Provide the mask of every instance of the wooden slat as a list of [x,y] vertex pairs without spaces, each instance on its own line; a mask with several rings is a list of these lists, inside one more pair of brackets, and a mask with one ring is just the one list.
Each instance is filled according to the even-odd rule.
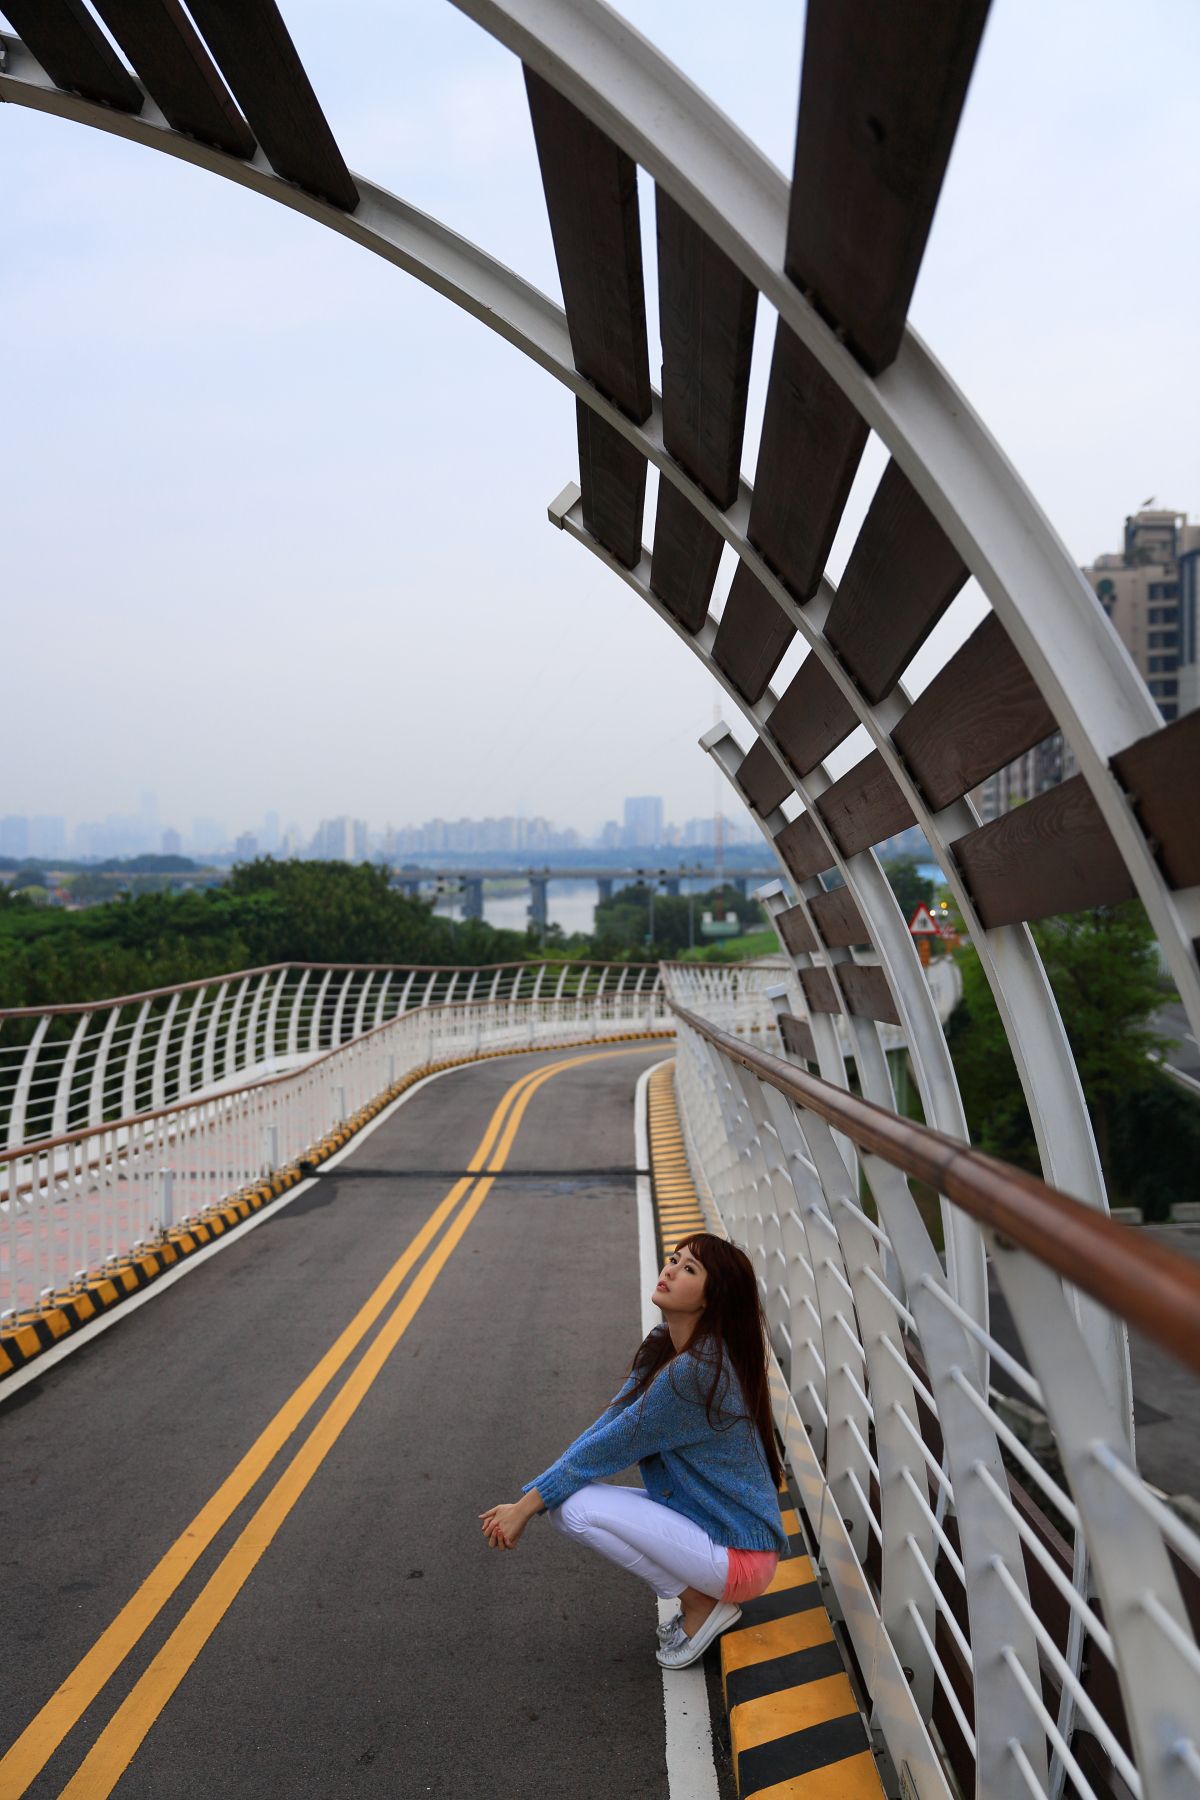
[[848,889],[841,887],[816,896],[808,902],[811,916],[825,944],[831,947],[848,947],[869,944],[870,939],[858,908]]
[[802,882],[822,873],[833,865],[834,858],[813,815],[806,811],[777,834],[774,841],[776,847],[796,881]]
[[795,634],[794,627],[765,588],[743,562],[738,564],[713,645],[713,659],[745,699],[752,703],[759,701]]
[[1134,895],[1134,885],[1083,777],[1076,776],[957,840],[951,847],[984,924],[988,928],[1074,912],[1098,905],[1118,903]]
[[1053,714],[996,615],[990,613],[915,701],[891,735],[933,811],[944,808],[1001,767],[1042,741],[1056,728]]
[[815,1044],[811,1027],[807,1021],[788,1013],[778,1016],[780,1033],[785,1049],[790,1053],[815,1064],[817,1060]]
[[814,967],[798,972],[810,1013],[841,1013],[842,1007],[833,980],[828,970],[823,967]]
[[586,529],[626,567],[636,567],[642,553],[642,529],[646,476],[646,459],[635,447],[580,399],[576,403],[582,513]]
[[887,367],[896,355],[988,10],[986,0],[808,0],[801,96],[785,261],[788,274],[844,333],[853,351],[873,374]]
[[846,962],[838,965],[837,974],[849,1011],[855,1015],[897,1025],[902,1022],[882,968],[877,965],[868,965]]
[[763,818],[769,816],[793,790],[791,782],[782,770],[768,746],[757,738],[744,757],[738,771],[737,781],[752,805]]
[[635,421],[644,423],[651,410],[636,164],[576,107],[530,69],[525,69],[525,84],[576,368]]
[[874,750],[829,787],[815,802],[842,854],[850,856],[910,827],[915,821],[915,815],[879,751]]
[[130,113],[138,113],[143,105],[143,95],[81,0],[5,0],[4,10],[14,30],[57,86]]
[[172,127],[239,157],[253,156],[256,140],[236,108],[179,0],[95,0],[96,9],[134,67],[141,81]]
[[724,510],[737,496],[757,298],[756,289],[661,187],[656,196],[660,334],[662,347],[662,407],[664,442],[668,451]]
[[836,385],[790,330],[778,323],[748,527],[749,538],[792,595],[802,604],[816,593],[866,439],[867,427]]
[[1200,712],[1193,711],[1134,744],[1112,758],[1112,768],[1130,796],[1144,831],[1154,840],[1157,857],[1170,886],[1177,889],[1200,885]]
[[797,905],[774,916],[774,923],[788,951],[795,955],[810,954],[821,948],[809,923],[804,906]]
[[274,0],[189,0],[189,11],[213,55],[226,82],[270,164],[281,177],[347,211],[354,211],[360,197]]
[[849,735],[858,722],[854,709],[842,694],[835,681],[815,655],[810,654],[801,665],[768,718],[767,729],[799,777],[806,775]]
[[723,547],[722,535],[707,523],[673,483],[661,476],[659,481],[650,582],[651,590],[689,632],[697,632],[705,621]]
[[919,647],[965,582],[968,572],[953,546],[895,462],[886,468],[852,551],[826,624],[825,635],[868,699],[877,703],[890,692]]

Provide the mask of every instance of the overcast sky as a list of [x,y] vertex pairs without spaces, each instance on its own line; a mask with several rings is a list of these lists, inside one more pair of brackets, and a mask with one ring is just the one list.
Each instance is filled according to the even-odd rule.
[[[635,793],[660,793],[675,819],[713,810],[713,773],[695,740],[713,722],[713,682],[625,587],[546,521],[546,504],[576,472],[573,405],[565,391],[476,323],[363,250],[210,175],[67,122],[0,107],[4,206],[0,284],[5,765],[0,812],[64,813],[70,821],[136,809],[142,789],[155,789],[164,824],[215,815],[236,832],[272,809],[310,829],[320,817],[349,811],[380,827],[438,816],[538,813],[591,831]],[[912,321],[987,421],[1078,561],[1119,545],[1123,517],[1146,499],[1200,516],[1196,100],[1200,7],[1192,0],[996,0],[912,307]],[[285,17],[350,166],[436,215],[557,297],[558,286],[518,63],[443,0],[282,0]],[[785,168],[791,168],[804,8],[765,0],[625,0],[624,11]],[[871,445],[830,570],[836,577],[884,459]],[[773,322],[760,304],[747,470],[751,471]],[[938,660],[963,636],[981,607],[967,592],[935,636]],[[643,227],[654,233],[650,190],[643,185]]]

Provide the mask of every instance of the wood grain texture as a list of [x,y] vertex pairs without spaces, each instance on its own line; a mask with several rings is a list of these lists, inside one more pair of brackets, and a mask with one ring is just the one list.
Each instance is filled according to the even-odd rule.
[[848,889],[840,887],[816,896],[808,903],[811,916],[824,943],[831,947],[845,947],[869,945],[870,938],[857,905]]
[[229,95],[209,55],[178,0],[95,0],[96,9],[121,47],[148,92],[172,127],[239,157],[251,157],[255,149],[254,137]]
[[856,356],[873,375],[887,367],[896,355],[988,10],[986,0],[808,0],[801,94],[785,259],[787,273],[845,335]]
[[822,966],[799,971],[799,976],[810,1012],[836,1014],[843,1010],[834,982],[828,970]]
[[6,0],[4,11],[12,27],[54,83],[61,88],[130,113],[139,113],[144,97],[81,0]]
[[866,439],[867,427],[833,381],[791,331],[778,322],[748,528],[750,540],[796,600],[803,604],[816,593]]
[[811,1028],[807,1021],[788,1013],[778,1015],[778,1023],[782,1041],[787,1052],[811,1063],[817,1063],[815,1042]]
[[705,623],[723,546],[722,536],[698,512],[671,481],[659,479],[650,582],[651,590],[686,629],[694,633]]
[[354,211],[360,197],[274,0],[189,0],[189,11],[267,159],[281,177],[347,211]]
[[753,703],[760,699],[794,636],[794,627],[767,591],[744,563],[739,562],[713,644],[713,659],[747,701]]
[[902,1022],[883,970],[879,965],[845,962],[837,966],[837,976],[849,1011],[855,1015],[897,1025]]
[[1083,777],[1078,775],[957,840],[951,847],[984,925],[989,928],[1075,912],[1094,906],[1119,903],[1135,894],[1133,882]]
[[811,954],[817,951],[821,946],[808,920],[805,907],[798,905],[776,914],[773,922],[787,949],[792,955]]
[[664,443],[668,451],[723,510],[733,503],[738,490],[757,299],[757,290],[661,187],[656,194],[656,209],[660,336],[662,349],[662,408]]
[[636,165],[617,145],[546,81],[526,67],[525,83],[575,366],[634,421],[645,422],[651,410]]
[[1047,737],[1056,728],[1052,712],[996,615],[990,613],[914,702],[891,736],[933,810],[941,810],[1000,768]]
[[767,729],[799,777],[805,776],[848,736],[858,723],[854,709],[816,656],[809,653],[769,716]]
[[875,749],[828,788],[816,801],[817,809],[825,820],[838,847],[847,856],[853,855],[915,824],[915,815],[879,751]]
[[1144,832],[1154,841],[1155,853],[1169,885],[1176,890],[1200,885],[1200,712],[1194,711],[1147,736],[1112,758],[1113,770],[1129,795]]
[[634,568],[642,556],[642,531],[646,478],[646,459],[636,448],[581,400],[576,400],[582,514],[585,527],[624,567]]
[[795,880],[802,882],[817,876],[833,866],[833,854],[827,847],[822,833],[814,816],[807,810],[775,836],[775,846]]
[[868,699],[877,703],[889,693],[928,634],[965,582],[968,572],[957,552],[897,464],[891,461],[883,474],[853,549],[826,622],[825,635]]
[[744,757],[738,771],[737,780],[751,805],[764,818],[769,816],[793,790],[791,782],[782,770],[768,746],[760,739],[756,739]]

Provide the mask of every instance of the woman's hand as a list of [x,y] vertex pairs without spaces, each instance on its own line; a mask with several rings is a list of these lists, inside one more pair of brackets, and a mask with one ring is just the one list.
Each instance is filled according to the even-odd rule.
[[516,1503],[498,1504],[480,1515],[483,1530],[493,1548],[510,1549],[515,1547],[530,1518],[545,1509],[536,1489],[531,1489]]
[[531,1515],[521,1503],[502,1503],[491,1508],[480,1516],[483,1530],[493,1548],[504,1550],[515,1548]]

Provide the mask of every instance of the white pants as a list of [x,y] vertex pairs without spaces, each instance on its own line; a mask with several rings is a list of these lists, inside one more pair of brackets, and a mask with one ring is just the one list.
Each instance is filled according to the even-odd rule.
[[546,1513],[550,1523],[559,1531],[588,1545],[610,1560],[646,1581],[662,1599],[676,1598],[688,1585],[719,1600],[729,1575],[727,1549],[714,1543],[698,1525],[654,1500],[642,1490],[592,1482],[579,1490],[560,1507]]

